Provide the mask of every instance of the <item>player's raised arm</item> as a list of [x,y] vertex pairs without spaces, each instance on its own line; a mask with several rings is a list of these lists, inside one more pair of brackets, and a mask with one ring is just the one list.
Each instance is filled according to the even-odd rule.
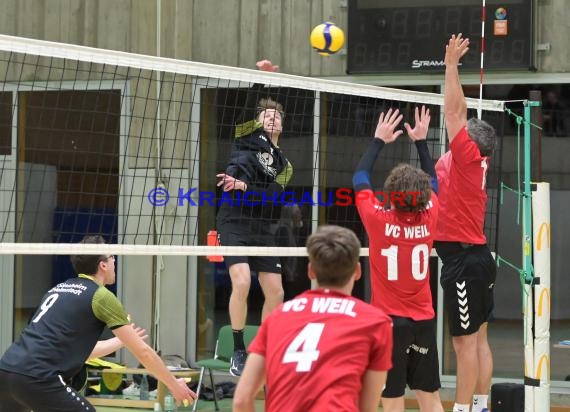
[[431,119],[429,109],[422,105],[421,109],[421,113],[417,106],[415,109],[415,124],[413,129],[409,123],[403,123],[410,138],[414,143],[417,149],[422,170],[431,176],[431,186],[433,191],[437,193],[438,189],[438,186],[434,163],[429,151],[429,148],[427,144],[427,135],[429,128],[429,124]]
[[458,35],[452,35],[446,47],[445,60],[445,81],[444,104],[444,111],[448,137],[450,143],[461,129],[466,126],[467,120],[467,107],[459,76],[458,68],[461,58],[467,53],[469,44],[469,39],[463,39],[460,32]]
[[403,118],[398,109],[395,110],[389,109],[387,113],[381,113],[375,132],[374,139],[371,141],[357,166],[353,178],[353,185],[356,192],[372,188],[370,180],[373,167],[378,155],[385,144],[394,142],[404,132],[401,130],[396,130],[396,128]]

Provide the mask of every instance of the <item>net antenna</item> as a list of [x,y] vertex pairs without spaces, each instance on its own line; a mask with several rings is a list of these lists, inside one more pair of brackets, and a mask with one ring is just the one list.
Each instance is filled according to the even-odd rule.
[[482,6],[481,29],[481,45],[480,68],[480,74],[479,97],[479,104],[477,110],[477,115],[478,119],[481,119],[482,115],[483,87],[484,79],[484,61],[485,39],[485,31],[486,9],[486,0],[482,0]]

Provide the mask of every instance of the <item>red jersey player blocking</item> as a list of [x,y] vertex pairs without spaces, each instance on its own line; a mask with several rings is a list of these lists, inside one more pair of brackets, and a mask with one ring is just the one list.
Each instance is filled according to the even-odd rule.
[[[403,118],[397,109],[381,113],[374,138],[359,162],[353,178],[358,210],[369,237],[370,253],[372,304],[391,316],[394,324],[394,342],[392,356],[393,368],[388,372],[387,383],[382,395],[382,404],[385,412],[401,412],[405,410],[404,395],[406,384],[415,391],[421,411],[444,412],[439,395],[440,382],[433,309],[429,277],[429,261],[438,214],[437,183],[434,166],[426,140],[430,119],[429,110],[422,106],[421,113],[416,107],[414,128],[405,122],[407,133],[416,145],[423,171],[406,164],[397,165],[390,173],[385,182],[384,191],[391,193],[392,204],[389,209],[380,206],[374,197],[370,180],[374,164],[384,145],[394,142],[404,131],[395,129]],[[400,194],[398,199],[392,194]]]
[[468,411],[472,401],[472,412],[487,411],[487,395],[490,387],[493,367],[492,356],[487,337],[487,323],[493,307],[493,288],[496,276],[496,264],[487,245],[483,228],[486,208],[486,175],[496,142],[495,131],[488,123],[478,119],[467,120],[467,107],[459,77],[458,68],[459,62],[468,50],[469,41],[460,35],[452,36],[446,48],[445,59],[446,70],[445,77],[444,111],[450,150],[436,163],[436,168],[440,191],[441,215],[437,228],[435,247],[442,261],[441,284],[444,291],[444,305],[448,313],[453,345],[457,360],[457,385],[454,412]]
[[387,370],[391,368],[392,326],[390,318],[380,310],[350,296],[354,283],[361,275],[359,260],[361,243],[352,231],[336,226],[322,226],[306,240],[309,257],[308,274],[311,279],[317,281],[319,288],[305,292],[284,303],[264,320],[257,335],[249,347],[249,355],[234,396],[233,410],[239,412],[254,411],[254,397],[265,381],[267,392],[265,410],[269,412],[294,411],[306,412],[317,411],[376,412],[380,401],[380,393],[385,383]]

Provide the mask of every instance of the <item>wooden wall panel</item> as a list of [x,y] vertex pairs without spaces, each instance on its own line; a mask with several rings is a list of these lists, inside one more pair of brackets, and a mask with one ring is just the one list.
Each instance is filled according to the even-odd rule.
[[[131,50],[130,25],[132,20],[137,19],[144,19],[144,15],[131,18],[132,10],[131,0],[99,0],[98,8],[96,12],[97,24],[97,47],[107,49],[126,51]],[[142,2],[147,4],[148,0]]]
[[258,32],[259,26],[259,3],[256,1],[244,1],[242,0],[240,6],[240,15],[239,50],[239,67],[254,68],[256,62],[264,58],[264,56],[261,56],[258,51],[259,36]]
[[236,66],[238,62],[238,52],[239,48],[237,42],[239,35],[239,23],[238,19],[240,8],[240,0],[223,0],[223,7],[219,1],[205,0],[195,0],[194,4],[193,25],[193,59],[202,62],[215,62],[218,64]]
[[265,58],[270,60],[276,64],[281,64],[283,49],[285,46],[282,40],[282,9],[283,0],[259,0],[260,7],[259,12],[258,39],[257,39],[260,58]]
[[2,0],[2,11],[0,14],[0,32],[4,34],[16,35],[17,31],[17,26],[18,6],[19,0]]
[[33,0],[21,0],[17,2],[16,15],[17,26],[15,35],[34,38],[43,39],[44,37],[44,24],[45,2],[40,2]]
[[[266,58],[281,66],[281,72],[301,75],[342,74],[345,67],[339,68],[339,62],[344,63],[344,58],[338,56],[325,60],[310,49],[309,34],[312,27],[324,20],[344,14],[337,0],[223,0],[223,8],[220,0],[161,0],[161,39],[160,56],[250,68],[254,68],[257,60]],[[0,33],[144,54],[156,55],[157,0],[4,0],[3,12],[0,18]]]
[[[161,38],[162,56],[226,65],[252,68],[258,59],[268,58],[281,65],[281,72],[314,76],[342,76],[345,72],[346,56],[340,55],[323,58],[310,49],[308,38],[311,28],[324,20],[332,20],[347,31],[347,7],[343,7],[340,0],[161,0]],[[154,55],[156,51],[156,0],[3,0],[0,18],[0,33]],[[546,0],[538,3],[537,12],[538,17],[537,38],[539,43],[550,43],[552,50],[538,52],[538,67],[540,72],[567,72],[570,66],[570,50],[566,45],[570,27],[570,10],[567,6],[567,0]]]
[[290,1],[285,1],[283,5],[283,36],[282,40],[283,48],[283,60],[281,63],[282,71],[290,74],[307,75],[310,71],[310,54],[312,51],[309,40],[309,36],[312,24],[311,19],[311,3],[303,0],[294,0]]
[[88,0],[90,1],[81,2],[83,6],[82,26],[80,26],[80,31],[83,38],[76,43],[81,44],[86,46],[95,47],[101,47],[98,45],[97,30],[98,24],[97,15],[97,11],[99,8],[99,0]]
[[130,34],[131,42],[129,51],[131,52],[156,56],[157,55],[156,34],[156,15],[157,11],[155,2],[151,2],[144,0],[146,1],[132,1],[132,7],[130,25]]
[[[69,43],[77,43],[81,42],[83,38],[84,22],[84,3],[73,0],[51,0],[44,2],[44,13],[42,17],[39,12],[35,11],[43,21],[44,32],[41,38],[45,40]],[[40,4],[38,1],[36,4]]]
[[[172,20],[162,20],[162,31],[163,35],[162,42],[167,42],[172,44],[173,50],[171,54],[167,52],[166,56],[173,57],[179,59],[190,60],[192,56],[193,22],[193,18],[194,0],[166,0],[167,4],[174,3]],[[167,16],[171,16],[170,12]],[[171,24],[173,20],[174,24]]]

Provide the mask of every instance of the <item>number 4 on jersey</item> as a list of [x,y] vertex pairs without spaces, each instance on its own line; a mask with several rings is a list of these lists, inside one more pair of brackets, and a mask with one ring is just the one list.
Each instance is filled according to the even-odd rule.
[[325,324],[323,323],[308,323],[293,340],[286,349],[282,362],[285,363],[297,363],[296,370],[298,372],[310,372],[312,365],[318,358],[320,353],[317,349]]

